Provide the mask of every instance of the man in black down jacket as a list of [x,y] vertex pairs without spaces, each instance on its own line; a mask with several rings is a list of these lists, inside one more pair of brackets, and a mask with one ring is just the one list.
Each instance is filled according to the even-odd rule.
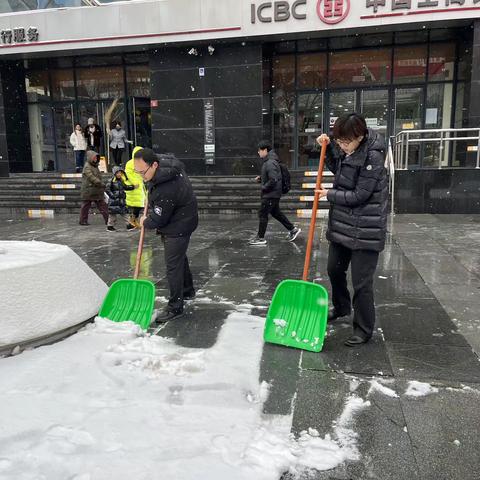
[[329,322],[350,314],[352,305],[347,285],[346,272],[350,263],[354,290],[353,305],[354,312],[353,323],[353,334],[345,343],[348,347],[365,343],[372,337],[375,321],[375,315],[373,289],[373,280],[380,252],[384,249],[386,233],[388,192],[388,181],[384,164],[386,151],[385,139],[376,132],[367,128],[364,118],[356,114],[351,114],[339,118],[334,125],[332,142],[327,135],[320,136],[317,140],[320,145],[324,139],[328,142],[326,162],[329,168],[335,176],[332,190],[320,190],[320,197],[326,196],[331,205],[329,215],[327,238],[330,242],[328,265],[328,272],[332,287],[332,298],[333,308],[329,314]]
[[197,201],[190,182],[184,170],[184,166],[172,155],[156,155],[151,149],[145,148],[135,153],[134,158],[135,171],[139,173],[148,184],[148,195],[149,209],[148,216],[142,218],[140,222],[146,229],[156,229],[162,236],[167,274],[170,291],[170,296],[167,308],[156,320],[160,324],[176,318],[183,314],[184,300],[194,298],[195,294],[192,277],[187,256],[187,251],[191,235],[196,229],[198,225],[198,216]]
[[266,141],[261,141],[258,146],[258,154],[264,161],[261,172],[261,176],[256,177],[256,181],[261,184],[261,206],[259,212],[259,227],[257,236],[249,241],[249,245],[260,246],[265,246],[267,243],[264,237],[267,229],[269,214],[283,225],[289,232],[287,236],[288,241],[293,242],[302,230],[294,226],[282,212],[279,205],[282,194],[282,174],[278,156],[272,149],[270,144]]

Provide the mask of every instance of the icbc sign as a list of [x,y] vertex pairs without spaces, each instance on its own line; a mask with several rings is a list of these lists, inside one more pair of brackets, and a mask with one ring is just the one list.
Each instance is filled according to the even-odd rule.
[[317,5],[317,13],[319,17],[324,23],[329,24],[335,24],[339,23],[347,17],[350,10],[350,0],[318,0]]
[[[279,0],[275,1],[268,1],[257,4],[251,4],[251,24],[258,22],[262,23],[281,22],[285,22],[291,19],[300,20],[306,20],[309,10],[309,5],[306,0],[286,1],[288,0]],[[348,16],[350,9],[350,0],[317,0],[316,11],[318,16],[322,22],[330,25],[339,23]],[[313,3],[312,10],[315,7]]]

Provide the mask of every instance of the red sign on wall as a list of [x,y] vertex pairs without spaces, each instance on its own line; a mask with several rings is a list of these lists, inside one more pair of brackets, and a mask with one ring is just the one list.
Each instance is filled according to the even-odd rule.
[[320,19],[323,22],[330,25],[333,24],[337,24],[344,20],[348,16],[350,9],[350,0],[318,0],[317,5],[317,13]]

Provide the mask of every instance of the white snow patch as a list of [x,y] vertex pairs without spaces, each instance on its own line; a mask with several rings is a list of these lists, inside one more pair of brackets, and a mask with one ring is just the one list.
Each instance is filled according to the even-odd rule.
[[431,386],[430,384],[416,381],[410,381],[408,385],[407,389],[405,393],[406,396],[417,397],[425,396],[433,393],[437,393],[439,391],[438,388]]
[[263,342],[261,333],[264,319],[247,314],[241,306],[240,311],[228,315],[216,343],[211,349],[196,349],[180,347],[171,339],[148,335],[133,322],[116,323],[100,318],[77,334],[59,343],[1,360],[0,379],[0,410],[2,414],[0,473],[6,478],[24,478],[120,480],[161,477],[189,479],[207,478],[213,480],[254,478],[258,480],[276,480],[285,471],[299,471],[309,468],[325,469],[334,467],[346,460],[358,460],[357,435],[353,430],[353,415],[370,404],[353,395],[347,397],[346,405],[331,434],[321,438],[315,430],[304,431],[297,440],[290,433],[292,416],[268,418],[262,415],[262,405],[268,395],[269,385],[258,381]]
[[20,343],[54,333],[80,323],[95,316],[107,292],[107,286],[68,246],[32,241],[1,241],[0,246],[5,252],[0,263],[0,288],[2,300],[2,314],[0,334],[0,346]]
[[377,391],[383,394],[392,398],[399,398],[399,395],[392,389],[387,387],[376,380],[372,380],[368,383],[371,385],[367,395],[370,395],[372,392]]
[[460,446],[461,444],[461,442],[457,439],[452,442],[457,446]]
[[286,320],[280,319],[274,319],[273,322],[277,327],[284,328],[288,325],[287,324]]

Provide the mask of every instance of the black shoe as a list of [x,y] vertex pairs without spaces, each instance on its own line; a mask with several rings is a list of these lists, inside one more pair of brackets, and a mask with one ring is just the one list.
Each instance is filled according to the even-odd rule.
[[194,291],[188,294],[184,294],[184,300],[193,300],[196,296],[196,292]]
[[135,225],[129,223],[128,225],[127,223],[126,229],[129,231],[134,230],[136,228]]
[[116,231],[115,227],[111,226],[107,226],[107,231],[112,232]]
[[289,233],[287,237],[287,239],[289,242],[293,242],[301,232],[301,229],[297,227],[294,227]]
[[252,246],[265,246],[267,245],[267,241],[263,238],[255,237],[249,241],[248,244]]
[[155,320],[156,323],[165,323],[172,320],[182,317],[184,314],[183,310],[181,311],[176,311],[168,310],[169,309],[166,310],[160,314],[159,314]]
[[79,225],[84,226],[86,226],[91,225],[87,222],[79,222]]
[[349,339],[344,342],[344,345],[351,347],[358,346],[367,343],[370,339],[370,337],[366,338],[361,337],[356,335],[352,335]]
[[350,312],[347,312],[343,313],[337,312],[334,308],[329,310],[327,319],[329,323],[339,318],[344,317],[350,315]]

